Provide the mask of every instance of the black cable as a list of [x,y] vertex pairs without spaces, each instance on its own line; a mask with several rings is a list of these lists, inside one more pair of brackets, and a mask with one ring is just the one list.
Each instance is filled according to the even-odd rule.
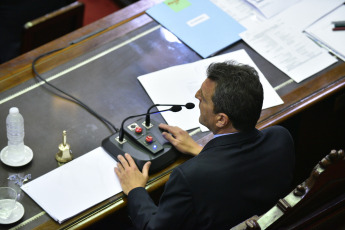
[[[63,94],[63,95],[61,95],[54,91],[47,89],[48,90],[54,94],[62,98],[75,103],[82,107],[102,122],[110,129],[112,133],[114,133],[118,132],[118,129],[109,121],[97,113],[84,103],[75,97],[69,94],[55,86],[50,83],[40,76],[35,66],[37,61],[43,57],[47,56],[51,54],[61,50],[67,48],[68,46],[65,47],[56,49],[43,54],[35,58],[32,63],[32,67],[33,71],[35,74],[36,80],[38,77],[38,81],[42,81],[49,86],[59,92]],[[71,43],[69,45],[73,44],[75,43]],[[67,97],[63,96],[64,95],[68,96]]]

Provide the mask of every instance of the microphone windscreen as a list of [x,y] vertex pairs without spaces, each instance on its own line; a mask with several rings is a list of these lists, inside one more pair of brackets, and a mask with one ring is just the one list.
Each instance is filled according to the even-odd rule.
[[178,105],[173,105],[170,109],[170,111],[174,112],[178,112],[182,110],[182,106]]
[[184,106],[188,109],[193,109],[195,106],[195,104],[193,103],[188,103]]

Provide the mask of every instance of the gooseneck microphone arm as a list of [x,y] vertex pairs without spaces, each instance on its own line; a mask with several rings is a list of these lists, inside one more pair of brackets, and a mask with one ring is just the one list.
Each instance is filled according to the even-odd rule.
[[[151,106],[150,106],[148,110],[147,111],[145,122],[145,125],[148,126],[150,125],[150,114],[149,114],[151,109],[156,106],[160,106],[160,104],[155,104]],[[171,106],[170,104],[169,106]]]
[[121,122],[121,127],[119,133],[119,141],[122,142],[123,142],[124,136],[124,123],[128,120],[132,118],[148,115],[164,112],[168,111],[177,112],[183,109],[182,108],[180,105],[172,105],[172,107],[168,109],[147,113],[136,115],[130,116],[124,119],[122,123]]
[[155,104],[148,108],[150,109],[147,110],[145,122],[145,126],[149,126],[150,124],[150,111],[153,107],[160,106],[174,106],[172,107],[177,106],[181,107],[183,106],[187,108],[188,109],[193,109],[195,106],[195,104],[190,102],[185,105],[180,105],[164,104]]

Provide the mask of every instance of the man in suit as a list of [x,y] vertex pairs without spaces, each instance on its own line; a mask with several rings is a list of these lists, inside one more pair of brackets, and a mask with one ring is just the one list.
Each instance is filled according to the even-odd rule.
[[128,153],[118,157],[119,162],[115,171],[120,181],[124,193],[128,195],[128,204],[129,214],[135,226],[140,229],[228,229],[254,215],[261,215],[269,209],[290,190],[294,164],[294,150],[293,141],[289,133],[285,128],[278,126],[271,127],[261,131],[257,130],[255,126],[260,116],[263,100],[263,90],[257,73],[253,67],[232,62],[212,63],[207,69],[207,77],[195,95],[199,101],[200,116],[198,120],[212,131],[215,137],[203,147],[199,146],[186,132],[179,128],[161,124],[160,127],[166,130],[162,135],[181,152],[195,156],[183,164],[174,169],[166,185],[158,206],[154,204],[144,187],[148,179],[149,162],[144,165],[141,173]]

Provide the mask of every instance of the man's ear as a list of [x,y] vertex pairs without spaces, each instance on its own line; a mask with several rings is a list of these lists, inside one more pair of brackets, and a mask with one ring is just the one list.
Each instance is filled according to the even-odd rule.
[[221,129],[227,127],[229,125],[230,121],[228,116],[224,113],[218,113],[216,117],[216,126]]

